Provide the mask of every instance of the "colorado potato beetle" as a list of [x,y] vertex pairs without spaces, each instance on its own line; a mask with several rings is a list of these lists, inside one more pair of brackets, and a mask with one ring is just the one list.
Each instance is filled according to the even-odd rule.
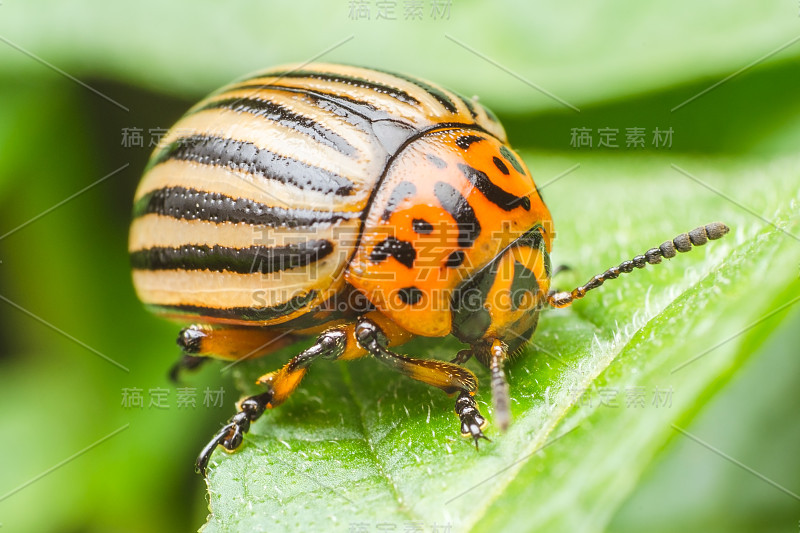
[[[214,437],[197,457],[197,471],[204,473],[211,455],[218,445],[230,451],[239,447],[251,425],[265,410],[285,402],[316,360],[349,360],[369,355],[400,373],[456,395],[455,407],[462,435],[478,442],[487,423],[476,406],[477,377],[461,365],[473,356],[489,369],[494,421],[503,430],[510,422],[509,392],[503,369],[508,356],[532,337],[542,307],[565,307],[610,279],[723,236],[729,229],[722,223],[707,224],[609,269],[568,293],[550,289],[553,226],[550,214],[524,162],[509,146],[502,126],[487,107],[428,81],[380,70],[328,64],[275,67],[224,87],[194,106],[173,127],[153,153],[136,193],[129,246],[135,288],[141,300],[158,315],[195,324],[182,329],[178,341],[184,353],[178,367],[194,367],[207,356],[233,360],[266,355],[301,338],[312,336],[317,340],[278,370],[258,378],[265,392],[240,400],[237,413]],[[443,337],[451,334],[469,346],[449,361],[414,359],[391,350],[415,336]]]

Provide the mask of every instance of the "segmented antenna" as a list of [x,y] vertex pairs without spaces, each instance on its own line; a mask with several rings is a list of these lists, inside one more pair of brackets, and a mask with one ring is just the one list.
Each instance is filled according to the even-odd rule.
[[584,297],[588,291],[598,288],[608,279],[615,279],[622,273],[630,273],[635,268],[642,268],[648,264],[659,264],[663,258],[669,259],[675,257],[677,252],[685,253],[692,249],[692,245],[697,246],[702,246],[710,240],[717,240],[729,232],[729,227],[720,222],[714,222],[686,233],[680,234],[671,241],[666,241],[657,248],[652,248],[646,252],[607,270],[602,274],[595,276],[585,284],[569,292],[551,292],[548,296],[548,302],[550,306],[558,308],[569,306],[573,301]]

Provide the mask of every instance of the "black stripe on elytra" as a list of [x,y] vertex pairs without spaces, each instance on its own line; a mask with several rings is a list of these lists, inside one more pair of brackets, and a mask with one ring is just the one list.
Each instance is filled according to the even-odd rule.
[[501,159],[495,156],[493,158],[493,162],[500,172],[504,174],[505,175],[510,175],[510,172],[508,168],[505,164]]
[[[262,90],[266,89],[301,94],[313,100],[315,105],[323,109],[331,108],[335,112],[341,115],[358,129],[375,138],[391,157],[399,151],[400,147],[405,145],[408,140],[416,136],[420,133],[410,124],[385,110],[377,108],[369,103],[338,94],[312,90],[305,88],[296,88],[272,84],[268,85],[245,85],[234,87],[235,91],[247,89]],[[444,127],[448,124],[436,124],[437,129]],[[344,114],[337,110],[347,110]]]
[[168,160],[177,160],[190,161],[202,164],[228,167],[233,170],[239,170],[262,176],[268,179],[291,185],[303,190],[311,190],[345,197],[353,193],[355,184],[347,178],[333,172],[308,164],[285,155],[277,154],[249,142],[208,135],[198,134],[177,139],[155,156],[150,165],[152,167]]
[[413,84],[422,89],[439,102],[449,113],[457,113],[457,108],[454,102],[440,89],[429,84],[422,80],[412,77],[392,72],[375,69],[376,70],[395,77]]
[[416,194],[417,189],[414,183],[407,181],[402,181],[393,188],[387,201],[384,211],[381,216],[381,220],[388,220],[396,209],[400,203]]
[[373,249],[370,255],[370,260],[374,262],[379,263],[393,256],[399,262],[408,268],[412,268],[414,260],[416,259],[416,251],[412,243],[400,240],[392,236],[390,236],[376,245]]
[[196,110],[196,112],[212,109],[225,109],[243,113],[248,113],[274,122],[310,137],[315,141],[333,148],[346,155],[352,157],[358,154],[356,149],[346,140],[338,134],[308,116],[294,112],[279,104],[271,101],[254,98],[231,98],[213,101]]
[[466,164],[459,163],[458,167],[469,181],[490,201],[505,211],[509,211],[521,205],[526,210],[530,210],[531,205],[530,200],[527,196],[519,197],[509,193],[493,183],[485,173]]
[[267,321],[277,319],[291,314],[304,308],[317,297],[317,291],[312,290],[305,294],[296,296],[283,303],[268,307],[226,307],[222,308],[190,305],[168,305],[150,304],[157,311],[163,313],[175,313],[196,315],[213,318],[253,321]]
[[381,94],[385,94],[402,102],[413,105],[420,105],[419,101],[408,93],[398,88],[356,76],[307,70],[292,70],[290,71],[273,71],[259,75],[257,78],[268,76],[270,77],[312,79],[329,82],[346,84],[352,86],[372,90]]
[[[314,101],[314,105],[321,107],[324,102],[333,107],[333,111],[338,113],[335,109],[346,109],[352,114],[356,114],[371,122],[387,120],[397,120],[397,118],[386,111],[377,108],[370,103],[343,95],[305,88],[287,86],[274,84],[245,84],[234,86],[231,90],[241,91],[250,90],[271,90],[306,95]],[[368,130],[371,131],[371,125]]]
[[453,218],[456,222],[459,231],[458,244],[461,248],[466,248],[471,246],[480,234],[481,227],[473,209],[464,196],[456,189],[446,182],[439,181],[434,184],[434,193],[442,206]]
[[312,240],[307,242],[274,247],[254,246],[243,248],[233,248],[216,245],[212,246],[202,245],[185,245],[178,247],[155,247],[136,251],[129,254],[132,268],[143,270],[205,270],[217,272],[231,272],[243,274],[255,273],[268,274],[305,266],[320,260],[333,252],[333,244],[326,240]]
[[475,135],[463,135],[458,137],[455,141],[456,145],[465,150],[467,150],[473,143],[485,140],[485,138],[481,136]]
[[465,106],[469,111],[473,119],[477,117],[477,113],[475,109],[475,107],[471,99],[465,97],[459,94],[460,95],[457,95]]
[[490,121],[494,122],[499,124],[499,120],[497,116],[488,108],[484,106],[483,105],[483,109]]
[[379,110],[369,103],[353,99],[345,96],[302,88],[270,84],[245,84],[232,87],[228,91],[251,91],[255,94],[259,91],[271,91],[283,93],[298,94],[308,98],[312,105],[335,114],[364,133],[371,134],[372,130],[371,122],[378,120],[392,120],[392,116],[387,112]]
[[514,168],[514,169],[523,174],[526,174],[521,164],[511,151],[505,146],[500,146],[500,151],[503,156]]
[[218,193],[202,191],[180,187],[168,187],[149,192],[137,201],[134,207],[133,218],[151,214],[156,214],[178,219],[207,221],[217,223],[241,223],[276,227],[297,228],[314,227],[318,225],[329,225],[340,221],[358,217],[358,213],[327,211],[318,211],[307,209],[290,209],[266,205],[249,199],[235,198]]

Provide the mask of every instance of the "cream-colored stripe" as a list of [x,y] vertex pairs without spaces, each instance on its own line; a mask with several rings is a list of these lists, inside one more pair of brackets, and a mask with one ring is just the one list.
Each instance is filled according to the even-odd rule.
[[167,187],[183,187],[222,194],[234,198],[245,198],[267,205],[292,209],[308,209],[342,211],[360,211],[367,202],[373,182],[362,188],[357,188],[351,196],[345,197],[307,190],[301,190],[292,185],[285,184],[243,171],[218,166],[206,165],[190,161],[168,160],[152,168],[142,179],[135,195],[135,201],[155,190]]
[[167,146],[181,138],[197,135],[215,136],[232,140],[251,143],[261,149],[297,160],[311,166],[315,166],[343,176],[357,184],[369,180],[371,159],[353,159],[333,148],[318,142],[287,127],[252,114],[223,109],[209,109],[181,118],[163,138],[161,142],[162,146]]
[[[391,113],[407,119],[419,127],[440,120],[448,115],[446,110],[427,92],[413,84],[389,74],[379,72],[366,68],[324,63],[316,63],[308,65],[289,64],[262,72],[259,78],[255,78],[246,82],[248,85],[256,83],[272,83],[290,85],[301,88],[307,81],[315,81],[302,78],[293,79],[270,76],[270,72],[283,71],[291,71],[295,69],[317,71],[328,74],[336,75],[355,76],[371,80],[401,89],[418,99],[426,108],[427,114],[423,113],[424,117],[419,117],[419,111],[406,104],[401,105],[391,97],[349,85],[321,82],[324,92],[332,92],[350,96],[362,100],[366,98],[360,95],[372,96],[370,103]],[[471,100],[476,110],[477,117],[473,119],[469,111],[456,95],[439,85],[428,80],[419,79],[421,81],[441,90],[453,100],[459,112],[446,120],[456,120],[468,123],[475,122],[489,132],[505,142],[506,138],[505,132],[501,125],[489,119],[482,105],[475,99]],[[438,120],[432,120],[431,111],[435,110],[434,115],[438,115]]]
[[327,93],[333,96],[342,95],[371,105],[386,112],[391,115],[398,118],[404,118],[416,127],[420,128],[429,125],[431,121],[423,108],[419,108],[411,104],[404,103],[388,95],[346,83],[310,78],[297,78],[273,76],[268,76],[247,81],[247,85],[265,85],[274,84],[278,87],[282,86],[303,89],[307,89]]
[[187,305],[224,308],[237,307],[265,308],[279,305],[312,289],[316,289],[324,293],[337,281],[341,279],[342,264],[330,256],[310,266],[272,274],[241,274],[226,272],[175,270],[161,270],[155,271],[133,270],[133,282],[140,299],[147,304],[158,305]]
[[506,132],[501,124],[490,119],[485,107],[479,103],[478,99],[473,97],[471,101],[476,111],[477,116],[474,120],[479,125],[487,131],[505,143],[507,142]]
[[361,222],[358,218],[340,222],[328,227],[322,226],[315,228],[276,228],[268,226],[256,226],[243,223],[218,223],[195,220],[183,220],[156,214],[148,214],[133,221],[130,232],[129,251],[132,252],[156,246],[167,247],[179,247],[186,244],[212,246],[216,245],[235,248],[241,248],[253,246],[282,246],[319,239],[328,239],[337,250],[343,247],[351,251],[358,237],[358,231]]
[[281,106],[291,112],[308,118],[325,128],[334,132],[353,146],[358,153],[356,158],[373,160],[375,155],[381,148],[375,141],[374,137],[369,130],[365,131],[354,126],[335,113],[318,107],[306,94],[282,91],[276,88],[252,88],[227,91],[209,98],[199,103],[197,107],[202,107],[214,102],[232,99],[253,99],[273,103]]
[[[397,77],[391,74],[360,67],[354,67],[331,64],[314,64],[313,70],[326,74],[335,75],[340,74],[346,76],[358,77],[366,80],[398,89],[419,101],[427,115],[446,116],[452,115],[433,96],[424,89],[413,83],[402,78]],[[419,81],[437,89],[442,90],[440,86],[427,80],[419,79]]]

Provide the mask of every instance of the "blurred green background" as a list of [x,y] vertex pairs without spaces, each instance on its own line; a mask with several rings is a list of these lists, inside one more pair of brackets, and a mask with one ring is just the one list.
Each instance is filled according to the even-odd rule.
[[[197,530],[208,514],[205,482],[191,470],[197,449],[231,412],[238,394],[230,377],[211,364],[181,386],[194,388],[196,406],[179,406],[177,388],[166,380],[166,370],[178,356],[175,326],[148,315],[137,302],[130,283],[126,244],[132,194],[159,131],[170,126],[194,101],[234,78],[262,67],[317,58],[394,70],[431,79],[467,95],[476,94],[497,113],[537,177],[549,179],[579,163],[574,180],[544,192],[558,228],[584,228],[556,246],[555,262],[579,263],[604,227],[590,215],[597,210],[619,216],[624,231],[636,232],[637,212],[615,213],[616,195],[661,194],[647,187],[650,171],[669,172],[673,163],[693,162],[723,175],[714,182],[749,226],[762,228],[777,212],[747,203],[752,196],[725,189],[726,173],[746,172],[768,191],[776,172],[800,189],[797,154],[800,143],[800,9],[796,1],[608,2],[346,1],[292,2],[267,0],[139,2],[4,0],[0,4],[0,408],[0,522],[3,531],[118,532]],[[800,386],[800,314],[792,308],[753,333],[762,336],[741,363],[716,378],[678,424],[796,494],[800,491],[800,422],[796,416]],[[689,440],[659,437],[657,454],[642,465],[642,475],[587,529],[620,531],[797,530],[800,513],[799,500]],[[637,253],[609,235],[603,236],[609,258]],[[125,388],[143,391],[143,409],[123,406]],[[204,406],[204,389],[225,391],[223,407]],[[148,390],[168,389],[165,410],[150,406]],[[626,147],[627,128],[644,129],[644,147]],[[576,147],[571,141],[575,128],[589,130],[593,146]],[[570,199],[582,191],[597,205],[589,210]],[[654,129],[673,131],[669,145],[653,141]],[[797,211],[796,198],[777,187],[773,193]],[[797,260],[780,271],[787,281],[798,277]],[[603,130],[616,133],[616,147],[600,145]],[[782,246],[800,248],[788,234]],[[125,139],[138,130],[142,143]]]

